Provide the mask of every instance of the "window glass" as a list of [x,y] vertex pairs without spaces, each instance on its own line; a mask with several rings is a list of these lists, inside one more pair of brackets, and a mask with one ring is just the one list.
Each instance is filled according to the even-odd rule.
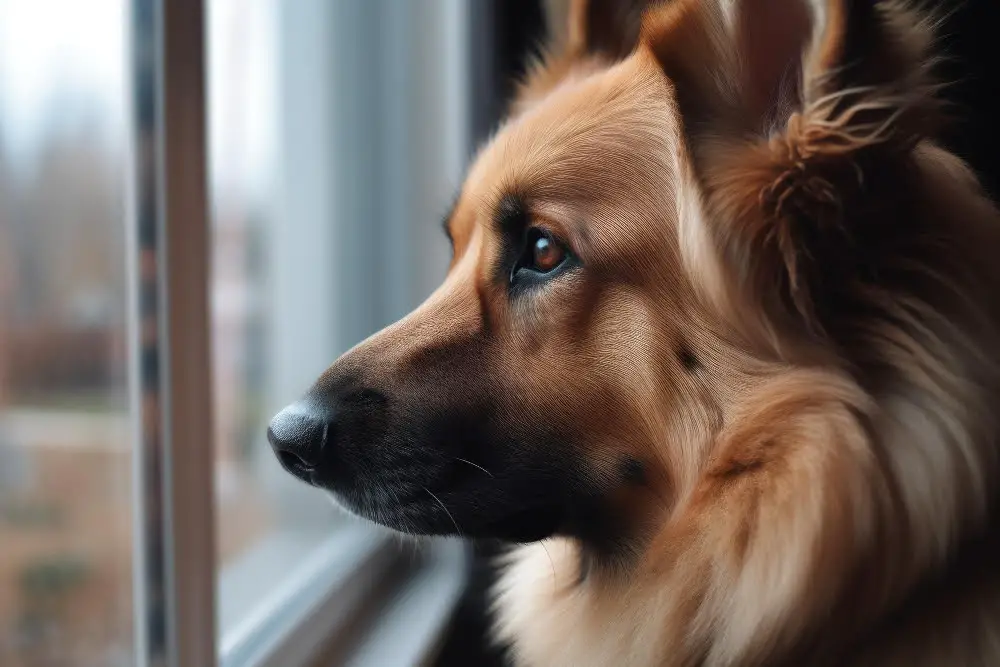
[[[284,162],[278,146],[283,110],[279,105],[279,5],[274,1],[210,0],[207,4],[208,107],[212,233],[212,322],[218,564],[220,577],[219,630],[224,636],[265,600],[322,541],[329,537],[343,517],[329,502],[279,469],[266,440],[266,424],[285,399],[275,388],[289,384],[282,379],[293,373],[304,385],[305,378],[321,369],[319,357],[299,354],[294,361],[300,370],[285,365],[276,369],[274,345],[302,345],[302,339],[275,341],[288,330],[275,325],[274,299],[281,297],[275,275],[296,271],[295,260],[277,254],[284,223],[278,206]],[[313,309],[302,312],[296,326],[300,331],[323,330],[334,303],[318,301]]]
[[134,664],[132,632],[132,497],[127,375],[127,307],[124,210],[128,113],[124,1],[118,0],[0,0],[0,666],[19,667],[62,665],[109,667]]
[[300,566],[360,523],[281,469],[266,440],[266,424],[277,411],[300,396],[340,353],[417,305],[439,283],[448,265],[449,247],[439,223],[454,197],[466,158],[469,96],[465,50],[466,3],[447,0],[403,4],[392,0],[258,0],[209,0],[207,37],[213,262],[213,341],[220,645],[225,656],[228,636],[264,602],[275,599]]

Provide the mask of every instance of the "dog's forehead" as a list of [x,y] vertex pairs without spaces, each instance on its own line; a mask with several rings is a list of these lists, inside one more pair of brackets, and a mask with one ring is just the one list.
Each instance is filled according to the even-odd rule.
[[610,206],[622,198],[643,197],[642,187],[663,189],[650,175],[668,176],[675,171],[676,146],[679,135],[677,118],[667,82],[660,71],[645,58],[635,56],[624,62],[564,85],[520,115],[508,120],[489,144],[478,154],[463,188],[467,202],[485,215],[504,196],[514,191],[536,201],[557,205],[590,204],[603,201]]

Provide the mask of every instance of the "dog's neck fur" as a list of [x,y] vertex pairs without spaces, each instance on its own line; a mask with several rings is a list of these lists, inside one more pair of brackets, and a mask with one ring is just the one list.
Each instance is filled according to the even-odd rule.
[[[500,589],[498,639],[510,645],[516,664],[579,665],[633,664],[705,665],[705,647],[688,647],[681,642],[670,647],[668,656],[654,654],[665,628],[656,619],[635,617],[644,604],[638,597],[651,592],[622,571],[596,567],[577,542],[563,537],[548,542],[523,547],[511,555]],[[941,571],[929,575],[891,611],[881,616],[847,642],[832,647],[815,637],[804,637],[800,645],[774,661],[763,655],[742,664],[889,666],[909,667],[980,664],[984,656],[1000,656],[1000,574],[995,565],[1000,555],[1000,530],[993,528],[980,538],[969,540]],[[826,619],[829,628],[852,624],[852,610],[844,609]],[[586,602],[598,599],[618,599],[616,607],[587,607]],[[527,576],[533,583],[533,591],[526,586]]]

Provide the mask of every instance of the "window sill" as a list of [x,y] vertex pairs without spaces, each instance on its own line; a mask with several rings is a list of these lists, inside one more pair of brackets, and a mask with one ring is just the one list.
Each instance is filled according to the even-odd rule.
[[343,665],[354,667],[375,667],[425,665],[431,664],[439,648],[449,622],[467,583],[467,546],[456,540],[441,540],[432,543],[422,551],[421,562],[407,577],[391,590],[372,620],[346,650],[328,656],[316,663],[315,667],[333,667]]
[[[270,581],[270,594],[245,611],[242,619],[234,624],[229,618],[234,614],[220,609],[220,667],[291,667],[308,664],[338,626],[343,625],[377,581],[388,573],[397,557],[387,535],[360,522],[337,527],[332,536],[311,549],[303,550],[288,560],[285,581]],[[268,560],[296,539],[290,535],[277,535],[246,556],[244,560],[223,572],[219,584],[219,600],[238,600],[247,576],[252,575],[252,568],[244,566],[250,559]]]
[[[353,522],[337,526],[332,536],[309,549],[300,536],[277,534],[222,572],[219,585],[220,615],[220,667],[299,667],[349,664],[364,667],[424,664],[429,660],[462,592],[467,574],[465,546],[456,541],[436,541],[414,553],[415,546],[400,547],[392,536],[365,523]],[[286,561],[288,576],[282,581],[270,582],[270,594],[251,605],[244,588],[254,575],[254,562],[273,561],[277,557]]]

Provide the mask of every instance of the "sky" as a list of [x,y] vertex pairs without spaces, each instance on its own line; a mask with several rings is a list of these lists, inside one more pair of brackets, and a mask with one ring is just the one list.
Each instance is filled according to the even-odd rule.
[[[116,151],[127,137],[127,0],[0,0],[0,143],[14,166],[32,161],[47,134],[73,127],[85,119],[97,119],[98,139]],[[252,191],[266,190],[273,158],[276,104],[275,73],[277,62],[275,0],[208,0],[210,105],[209,112],[211,171],[214,184]]]
[[[125,118],[124,89],[125,35],[124,0],[0,0],[0,128],[5,148],[15,160],[27,158],[37,147],[41,133],[49,129],[48,123],[70,123],[79,119],[81,113],[96,114],[107,120],[105,127],[121,127]],[[53,107],[57,102],[70,107],[58,111]]]

